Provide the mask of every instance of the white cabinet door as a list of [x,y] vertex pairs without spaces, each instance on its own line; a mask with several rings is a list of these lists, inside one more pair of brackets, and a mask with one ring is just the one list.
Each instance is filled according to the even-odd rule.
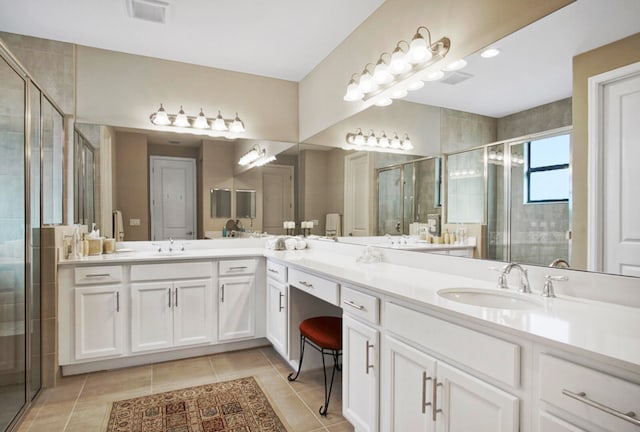
[[253,275],[245,277],[231,277],[219,279],[219,340],[229,340],[254,336],[255,332],[255,303],[254,305],[255,291],[254,286],[255,284]]
[[117,285],[97,286],[78,288],[75,289],[75,359],[83,359],[121,355],[123,351],[123,341],[122,332],[124,316],[120,306],[122,286]]
[[131,283],[131,296],[132,300],[131,309],[131,321],[132,351],[135,352],[168,348],[173,347],[173,299],[172,290],[173,286],[171,282],[152,282],[148,283]]
[[436,423],[438,432],[517,432],[519,428],[519,415],[518,398],[442,362],[437,363],[437,389],[436,406],[438,411]]
[[210,279],[203,280],[183,281],[173,283],[173,336],[174,346],[182,346],[209,342],[211,340],[212,326],[212,303],[211,298],[212,284]]
[[379,331],[352,318],[345,314],[343,318],[343,416],[353,424],[356,430],[364,432],[376,432],[378,428],[378,402],[379,366]]
[[287,304],[286,285],[268,278],[267,279],[267,329],[266,336],[273,345],[275,349],[281,353],[286,358],[288,354],[288,343],[287,323],[288,309]]
[[433,389],[436,367],[435,359],[413,348],[390,337],[386,337],[384,341],[383,353],[384,357],[381,396],[381,429],[390,432],[400,432],[411,431],[430,432],[435,430],[435,425],[433,417]]
[[585,430],[577,427],[555,416],[545,412],[541,412],[539,416],[539,423],[538,432],[586,432]]

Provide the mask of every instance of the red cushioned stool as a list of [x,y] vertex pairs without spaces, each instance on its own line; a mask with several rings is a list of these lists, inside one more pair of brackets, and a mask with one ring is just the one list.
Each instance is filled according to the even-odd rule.
[[[321,352],[322,356],[325,391],[325,401],[324,405],[320,407],[319,412],[322,416],[326,416],[336,369],[340,371],[339,358],[342,354],[342,318],[338,317],[323,316],[306,319],[300,323],[299,327],[300,333],[300,359],[297,372],[288,375],[288,381],[295,381],[299,376],[303,361],[305,345],[308,344],[317,350]],[[325,364],[325,355],[332,355],[334,363],[332,370],[331,380],[328,386]]]

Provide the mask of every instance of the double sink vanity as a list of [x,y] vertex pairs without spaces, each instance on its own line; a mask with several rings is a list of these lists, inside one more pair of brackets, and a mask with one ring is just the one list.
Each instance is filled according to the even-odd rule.
[[[120,243],[128,252],[59,262],[58,272],[59,298],[59,363],[67,375],[265,345],[268,341],[294,369],[299,359],[299,322],[314,315],[343,316],[342,413],[358,431],[388,431],[513,432],[640,431],[640,314],[636,308],[559,294],[557,298],[541,296],[540,277],[532,277],[531,293],[518,293],[516,276],[503,276],[511,289],[496,289],[496,275],[481,262],[434,254],[411,254],[401,250],[382,249],[383,263],[363,264],[355,261],[365,247],[310,239],[308,250],[276,251],[264,249],[265,239],[195,240],[184,250],[158,252],[149,242]],[[569,277],[563,284],[571,288],[573,271],[553,269],[553,277]],[[317,355],[305,359],[305,369],[321,365]],[[459,269],[470,265],[485,271]]]

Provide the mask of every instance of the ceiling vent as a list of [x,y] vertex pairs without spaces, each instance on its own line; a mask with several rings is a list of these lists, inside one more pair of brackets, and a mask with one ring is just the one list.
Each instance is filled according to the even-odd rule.
[[131,17],[151,22],[161,23],[165,23],[166,15],[166,10],[170,3],[158,0],[127,0],[128,11]]
[[459,84],[461,82],[468,80],[468,79],[473,77],[473,75],[467,73],[456,71],[449,73],[446,77],[440,80],[441,84],[442,83],[453,85]]

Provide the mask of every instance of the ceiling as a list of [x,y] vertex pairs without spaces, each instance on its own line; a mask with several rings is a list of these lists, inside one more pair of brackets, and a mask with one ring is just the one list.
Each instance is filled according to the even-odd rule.
[[[165,24],[152,23],[132,18],[128,15],[127,0],[20,0],[0,0],[0,30],[101,48],[283,79],[300,81],[363,21],[382,4],[384,0],[324,0],[320,1],[282,0],[267,1],[245,0],[170,0]],[[466,58],[469,64],[462,72],[472,75],[470,79],[454,85],[437,82],[427,83],[423,89],[410,93],[405,100],[496,117],[500,117],[570,96],[572,91],[571,57],[640,31],[640,0],[578,0],[568,6],[495,43],[502,53],[493,59],[483,59],[476,53]]]
[[128,11],[127,0],[0,0],[0,31],[10,32],[111,50],[171,60],[294,81],[300,81],[362,22],[382,4],[385,0],[270,0],[164,0],[169,3],[164,24],[132,18]]

